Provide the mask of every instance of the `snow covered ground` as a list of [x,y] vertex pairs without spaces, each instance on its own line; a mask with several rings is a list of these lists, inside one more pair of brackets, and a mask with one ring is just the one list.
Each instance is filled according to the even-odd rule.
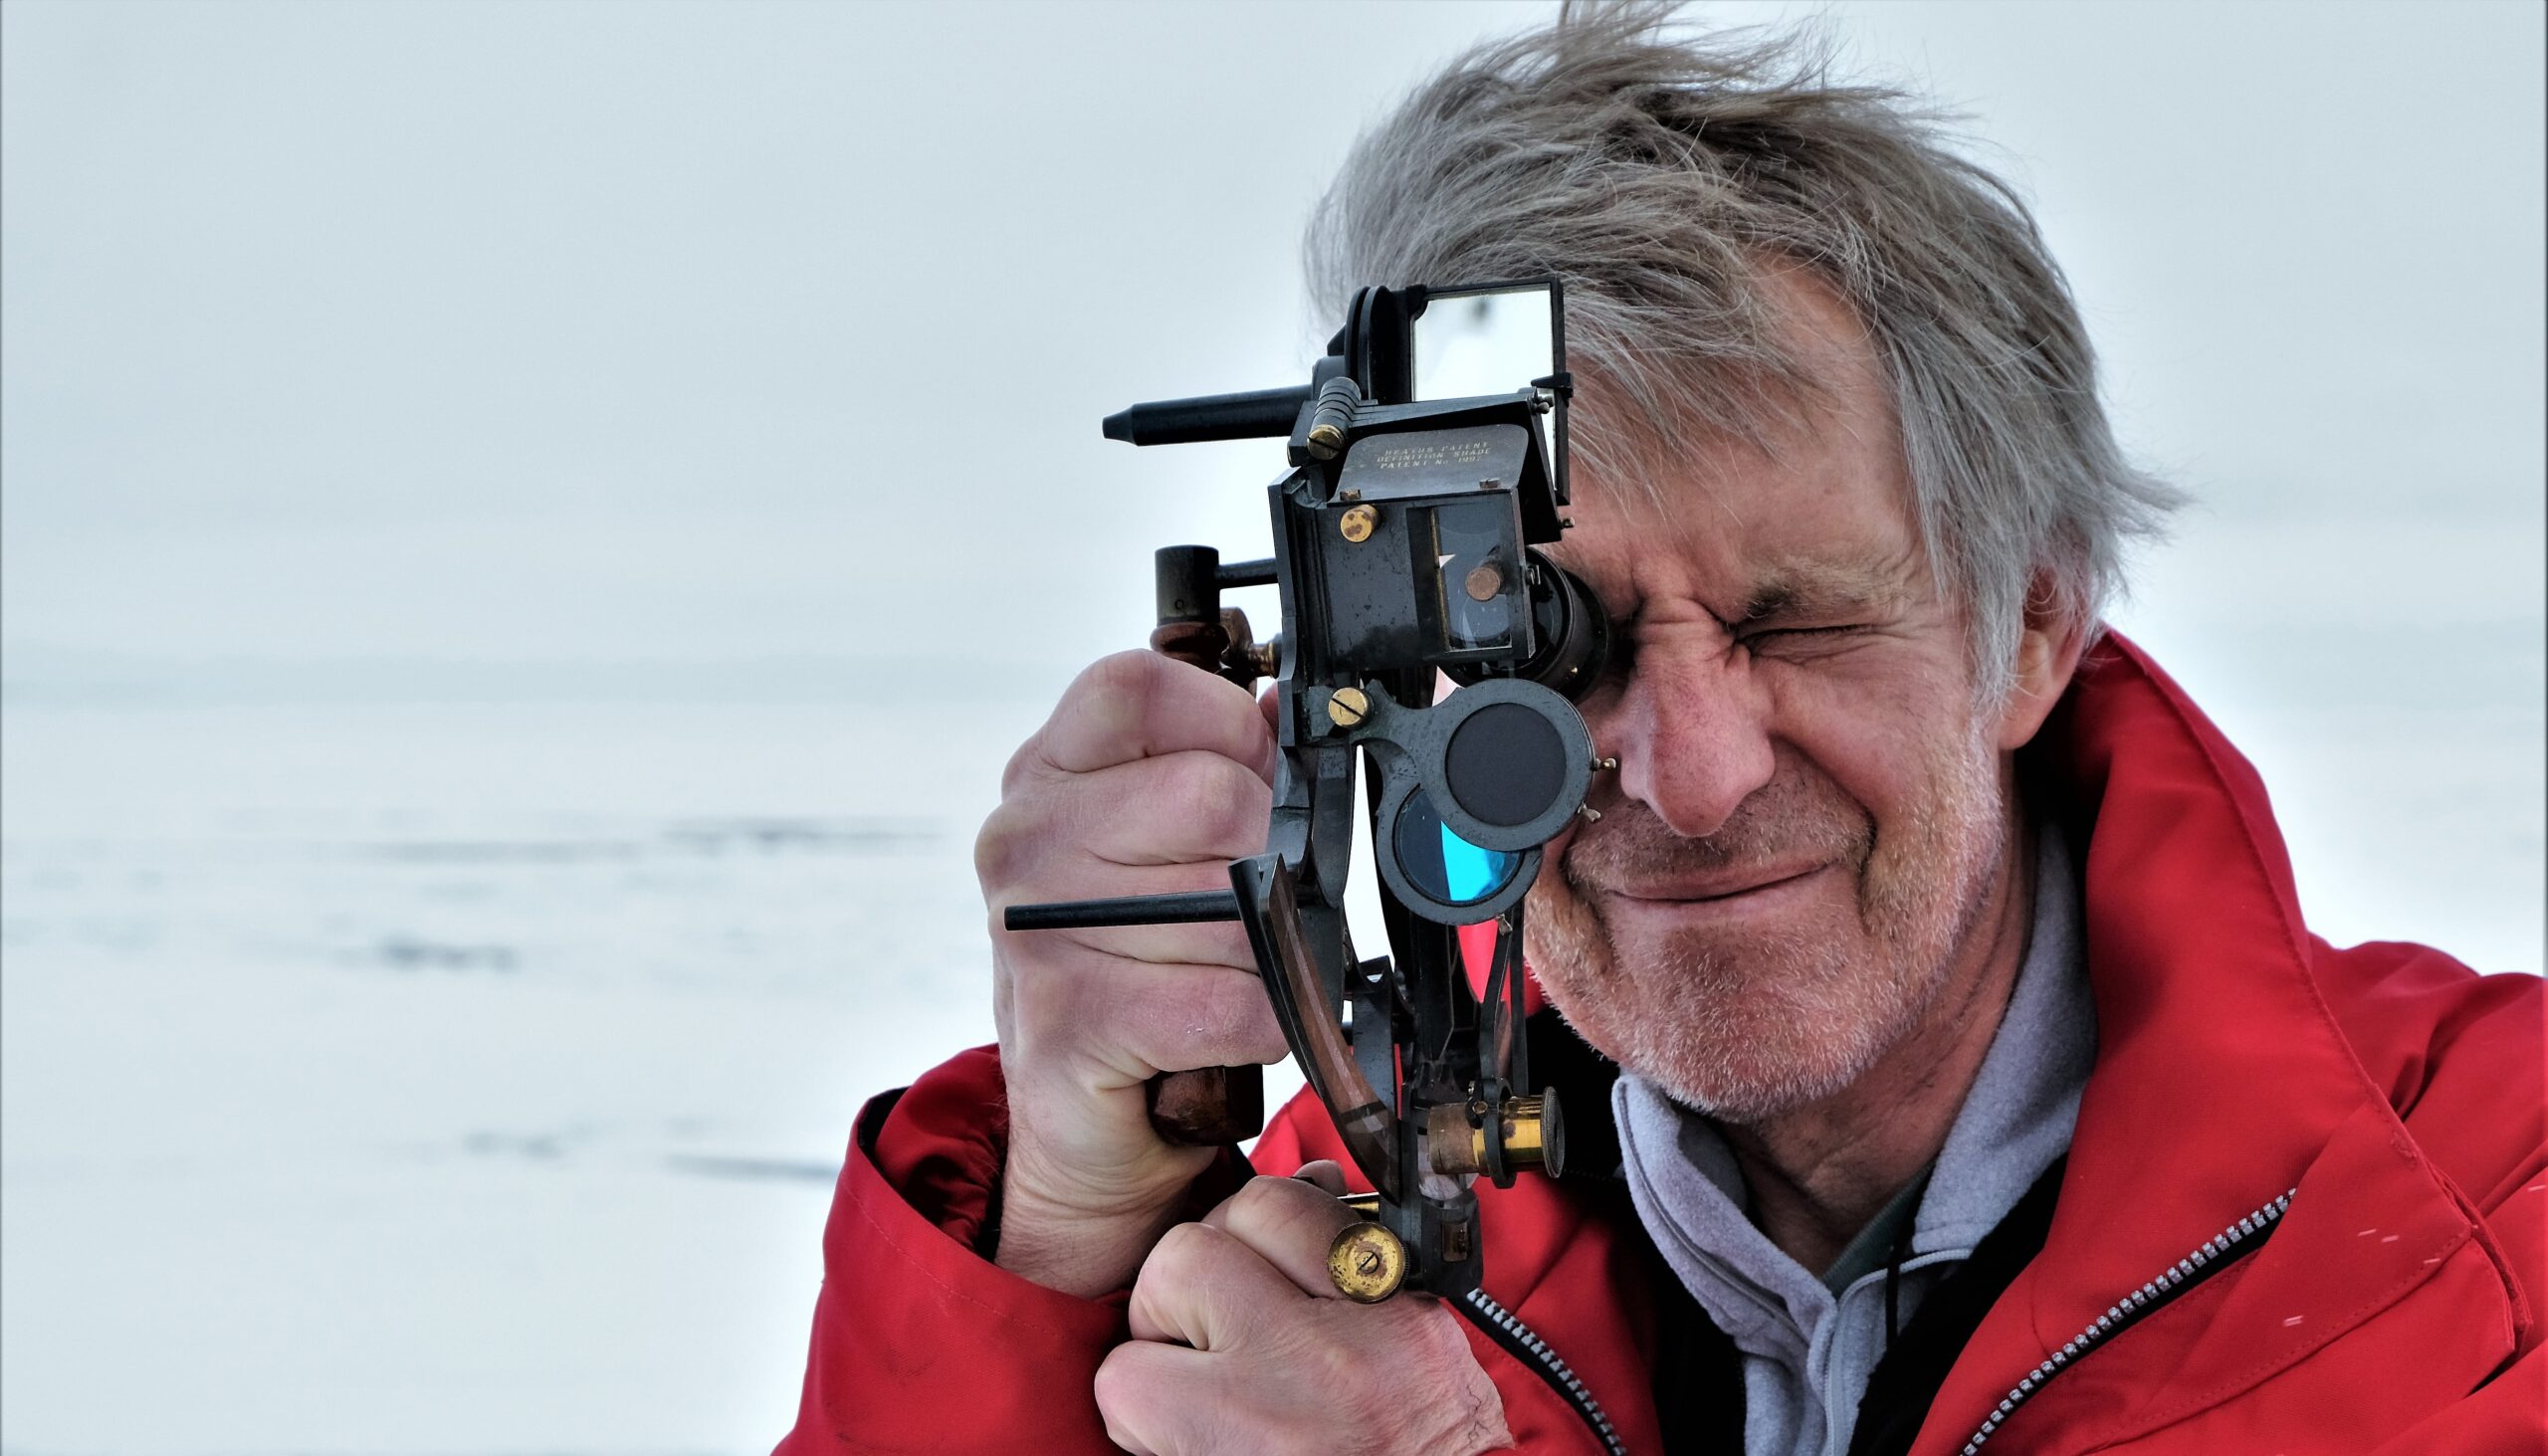
[[[331,702],[221,701],[200,687],[153,702],[23,692],[2,717],[6,1014],[0,1025],[0,1369],[12,1453],[751,1452],[790,1420],[831,1176],[856,1103],[988,1034],[984,936],[967,853],[1008,749],[1041,719],[1041,700],[849,693],[832,702],[400,702],[374,688]],[[2329,709],[2329,653],[2396,662],[2395,642],[2300,635],[2275,656],[2215,636],[2185,674],[2261,761],[2286,819],[2311,911],[2337,936],[2427,936],[2491,969],[2539,969],[2541,854],[2537,633],[2511,628],[2420,682],[2393,666]]]
[[789,1422],[831,1175],[858,1100],[988,1034],[984,936],[969,870],[969,834],[1007,749],[1038,714],[976,703],[914,718],[857,706],[376,705],[9,709],[6,714],[5,1031],[0,1033],[0,1369],[13,1452],[741,1451],[766,1446]]

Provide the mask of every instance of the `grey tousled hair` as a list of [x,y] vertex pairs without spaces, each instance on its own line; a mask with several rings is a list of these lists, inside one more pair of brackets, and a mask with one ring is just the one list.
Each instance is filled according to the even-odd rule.
[[1832,82],[1830,46],[1814,31],[1682,33],[1667,4],[1567,5],[1554,25],[1470,50],[1364,135],[1312,218],[1305,252],[1313,293],[1332,318],[1364,284],[1443,283],[1557,275],[1566,290],[1569,364],[1623,402],[1630,419],[1577,419],[1576,459],[1607,482],[1650,481],[1652,461],[1706,432],[1730,431],[1764,445],[1818,392],[1781,325],[1774,277],[1802,268],[1838,293],[1866,330],[1894,394],[1918,520],[1933,578],[1965,611],[1978,700],[2005,700],[2028,600],[2093,632],[2121,586],[2121,553],[2130,537],[2157,534],[2179,493],[2122,458],[2097,397],[2093,353],[2064,282],[2023,203],[2004,181],[1953,152],[1946,118],[1894,90]]

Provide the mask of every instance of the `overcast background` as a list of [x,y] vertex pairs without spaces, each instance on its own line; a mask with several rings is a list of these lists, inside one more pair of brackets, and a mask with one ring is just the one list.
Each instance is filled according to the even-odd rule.
[[[13,1453],[744,1452],[790,1422],[830,1178],[856,1103],[989,1033],[983,936],[966,851],[1005,754],[1082,661],[1144,637],[1152,547],[1189,538],[1262,551],[1264,444],[1136,453],[1099,439],[1098,417],[1135,399],[1295,381],[1317,336],[1295,281],[1300,218],[1361,124],[1462,44],[1546,15],[1547,7],[11,4],[0,10],[0,1443]],[[1959,104],[2036,209],[2091,321],[2126,444],[2201,498],[2120,616],[2257,761],[2276,799],[2313,925],[2332,939],[2427,938],[2491,971],[2541,969],[2543,603],[2542,14],[2538,5],[1886,5],[1829,7],[1853,65]],[[1746,22],[1805,7],[1722,4],[1700,12]]]

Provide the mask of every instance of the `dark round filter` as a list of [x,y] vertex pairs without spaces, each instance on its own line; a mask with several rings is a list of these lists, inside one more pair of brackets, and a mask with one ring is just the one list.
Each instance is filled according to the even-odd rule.
[[1480,848],[1459,836],[1446,826],[1422,789],[1415,789],[1401,806],[1390,836],[1391,851],[1403,876],[1412,887],[1442,904],[1453,907],[1478,903],[1506,888],[1521,862],[1521,855]]
[[1557,727],[1541,714],[1518,703],[1502,702],[1477,710],[1455,728],[1444,753],[1444,774],[1449,790],[1461,809],[1483,823],[1503,827],[1525,825],[1549,812],[1565,784],[1567,764],[1565,745]]

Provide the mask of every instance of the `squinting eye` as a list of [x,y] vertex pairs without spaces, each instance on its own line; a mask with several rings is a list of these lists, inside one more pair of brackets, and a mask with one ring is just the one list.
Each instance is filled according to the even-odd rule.
[[1745,634],[1738,638],[1748,650],[1766,643],[1773,643],[1783,640],[1793,643],[1832,637],[1861,630],[1856,624],[1821,627],[1767,629]]
[[1609,611],[1607,615],[1609,624],[1607,647],[1601,677],[1604,682],[1622,682],[1631,669],[1636,656],[1636,634],[1639,614],[1633,611],[1624,613]]
[[1637,655],[1636,618],[1632,615],[1622,618],[1614,618],[1610,630],[1603,676],[1610,678],[1623,678],[1632,668]]

